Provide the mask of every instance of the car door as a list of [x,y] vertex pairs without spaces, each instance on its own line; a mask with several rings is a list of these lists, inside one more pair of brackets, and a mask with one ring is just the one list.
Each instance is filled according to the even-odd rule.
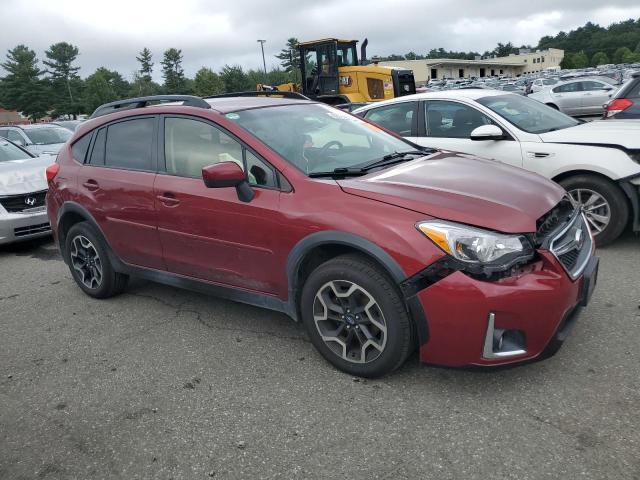
[[[123,261],[133,265],[157,269],[165,269],[157,227],[157,219],[153,186],[156,176],[157,152],[157,116],[143,116],[115,122],[100,128],[94,133],[87,159],[78,174],[79,203],[86,207],[98,223],[111,247]],[[84,159],[75,159],[81,163]]]
[[604,106],[612,97],[614,88],[609,83],[593,80],[581,82],[583,92],[581,110],[582,114],[597,115],[603,114]]
[[581,82],[571,82],[552,88],[550,91],[550,96],[554,104],[558,107],[560,111],[569,115],[576,115],[581,113],[582,107],[582,97],[583,95]]
[[[216,283],[268,293],[276,292],[277,279],[281,269],[274,254],[278,232],[283,222],[278,211],[280,193],[278,175],[274,168],[239,141],[214,124],[194,117],[165,116],[162,123],[161,143],[162,173],[158,175],[155,185],[156,205],[159,221],[159,234],[167,267],[170,272]],[[202,168],[223,161],[236,162],[247,174],[247,178],[256,195],[249,203],[239,200],[236,188],[206,188],[202,178]]]
[[417,122],[419,101],[408,101],[395,103],[377,108],[370,109],[365,112],[364,117],[368,120],[376,123],[387,129],[405,137],[413,137],[417,136]]
[[506,135],[504,140],[491,140],[475,141],[470,139],[471,132],[476,128],[485,125],[495,124],[502,128],[499,124],[477,109],[469,105],[460,102],[441,100],[429,100],[423,102],[419,121],[418,136],[409,139],[421,145],[470,154],[520,167],[522,163],[522,156],[519,143],[504,130]]

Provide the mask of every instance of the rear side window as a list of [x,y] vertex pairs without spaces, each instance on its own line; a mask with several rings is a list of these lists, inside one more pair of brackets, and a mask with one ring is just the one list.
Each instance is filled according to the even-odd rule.
[[374,109],[366,113],[367,119],[380,125],[403,136],[411,136],[412,132],[413,118],[417,106],[417,102],[405,102]]
[[106,132],[106,128],[103,128],[98,131],[91,154],[89,162],[92,165],[96,165],[101,166],[105,164],[105,150]]
[[73,159],[80,163],[84,163],[85,159],[89,146],[91,138],[91,134],[87,134],[73,144],[71,148]]
[[565,84],[554,88],[553,91],[554,93],[558,93],[577,92],[581,90],[581,82],[572,82],[574,83]]
[[114,167],[128,169],[149,171],[153,169],[152,162],[152,156],[153,134],[155,118],[148,118],[134,119],[113,124],[107,127],[107,136],[105,154],[105,166]]
[[8,131],[6,130],[0,130],[0,137],[5,138],[9,137],[8,136]]
[[620,95],[616,95],[617,98],[640,98],[640,79],[632,79],[627,86],[621,89]]

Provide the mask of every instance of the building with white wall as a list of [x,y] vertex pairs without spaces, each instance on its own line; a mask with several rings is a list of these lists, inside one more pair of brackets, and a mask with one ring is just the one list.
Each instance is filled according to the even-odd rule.
[[474,60],[448,59],[405,60],[380,62],[380,65],[404,67],[413,70],[416,84],[423,85],[431,78],[462,78],[500,76],[509,76],[514,77],[529,73],[533,73],[555,68],[559,68],[561,62],[564,57],[564,50],[550,49],[533,51],[521,50],[520,53],[502,57],[481,58]]

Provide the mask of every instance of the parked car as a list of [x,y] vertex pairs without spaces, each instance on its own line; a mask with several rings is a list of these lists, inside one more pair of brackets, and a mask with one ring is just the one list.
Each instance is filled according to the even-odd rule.
[[7,139],[20,146],[37,156],[42,155],[55,155],[66,141],[71,137],[71,133],[68,129],[52,124],[31,124],[28,125],[0,126],[0,137]]
[[623,123],[598,121],[583,123],[526,97],[497,91],[479,90],[460,90],[413,95],[370,105],[354,112],[421,145],[471,154],[531,170],[557,182],[565,188],[576,203],[582,204],[592,230],[599,245],[605,245],[615,240],[630,222],[634,231],[640,231],[640,123],[633,121]]
[[625,83],[609,102],[605,106],[604,119],[640,119],[640,73],[636,73],[629,81]]
[[556,85],[529,95],[529,98],[536,100],[569,115],[577,116],[584,115],[601,115],[604,109],[603,105],[610,100],[617,88],[605,80],[593,78],[579,78],[581,79],[560,82]]
[[534,93],[538,92],[542,90],[550,87],[557,84],[558,80],[554,78],[538,78],[532,82],[531,87],[531,92]]
[[[50,188],[46,203],[60,251],[78,286],[91,297],[107,298],[123,291],[131,274],[178,286],[213,292],[227,298],[284,312],[305,324],[315,348],[336,367],[357,376],[379,376],[398,368],[417,346],[422,361],[445,365],[497,365],[544,357],[555,350],[581,305],[586,304],[595,286],[598,263],[585,217],[553,182],[520,169],[464,155],[421,148],[355,116],[320,103],[291,98],[236,97],[212,98],[163,96],[117,102],[98,109],[61,150],[56,163],[46,170]],[[142,109],[146,103],[163,99],[175,103]]]
[[78,126],[82,123],[82,120],[55,120],[57,121],[51,122],[52,125],[56,125],[67,129],[73,132],[74,131],[76,130]]
[[22,148],[3,138],[0,138],[0,245],[23,240],[27,240],[51,234],[45,206],[45,198],[47,187],[45,176],[45,170],[55,159],[49,156],[37,157]]

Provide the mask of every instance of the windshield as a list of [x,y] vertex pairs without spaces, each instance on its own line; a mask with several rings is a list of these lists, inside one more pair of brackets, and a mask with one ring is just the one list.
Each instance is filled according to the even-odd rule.
[[19,148],[6,140],[0,139],[0,162],[28,159],[33,158],[28,154]]
[[560,112],[537,101],[518,95],[500,95],[483,97],[476,101],[485,106],[518,128],[526,132],[537,134],[568,128],[578,125],[578,121]]
[[24,132],[32,143],[38,145],[44,145],[64,143],[72,136],[72,132],[62,127],[44,127],[42,128],[37,128],[25,130]]
[[386,155],[397,152],[409,152],[415,150],[415,146],[393,136],[355,116],[325,105],[302,103],[301,104],[248,110],[230,113],[225,116],[240,125],[282,156],[286,160],[307,174],[332,171],[337,168],[359,167],[381,159]]

